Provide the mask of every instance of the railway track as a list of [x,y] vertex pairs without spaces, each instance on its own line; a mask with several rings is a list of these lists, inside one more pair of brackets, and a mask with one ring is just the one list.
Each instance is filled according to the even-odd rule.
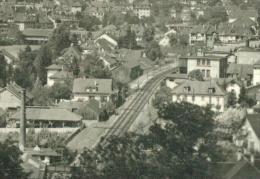
[[134,98],[131,102],[127,108],[131,109],[126,111],[121,114],[120,115],[114,124],[112,128],[108,129],[105,134],[102,138],[100,142],[102,145],[107,143],[106,142],[108,137],[113,135],[116,136],[121,136],[128,131],[131,126],[134,122],[147,102],[148,102],[150,98],[154,93],[158,87],[160,83],[164,78],[167,73],[173,72],[174,68],[169,70],[168,70],[161,73],[149,80],[137,93],[134,97]]

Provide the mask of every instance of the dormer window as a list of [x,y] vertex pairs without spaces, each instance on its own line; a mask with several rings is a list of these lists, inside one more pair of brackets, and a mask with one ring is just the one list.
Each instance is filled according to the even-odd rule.
[[184,88],[184,92],[188,93],[189,92],[191,91],[191,87],[189,86],[185,86]]
[[208,89],[209,94],[211,94],[215,93],[215,88],[213,87],[209,88]]

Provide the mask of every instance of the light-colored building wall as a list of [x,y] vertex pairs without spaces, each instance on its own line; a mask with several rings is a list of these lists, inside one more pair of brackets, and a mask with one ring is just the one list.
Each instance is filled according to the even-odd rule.
[[[184,101],[200,106],[204,106],[204,107],[211,103],[212,107],[212,110],[216,111],[223,112],[225,108],[225,97],[223,96],[213,96],[199,95],[193,95],[195,96],[188,94],[190,95],[183,95],[185,94],[179,95],[173,94],[172,99],[173,102],[179,102]],[[217,109],[217,106],[219,106],[219,109]]]
[[253,70],[253,85],[255,85],[260,84],[260,69],[256,68]]
[[[91,98],[89,97],[92,97],[96,100],[100,102],[108,102],[110,100],[110,96],[109,95],[105,95],[91,94],[73,94],[73,98],[72,101],[87,101]],[[106,98],[105,101],[102,101],[102,99],[103,99]]]
[[[205,73],[207,73],[207,70],[210,70],[210,77],[213,78],[220,78],[219,70],[220,66],[219,61],[215,60],[210,60],[210,64],[208,67],[207,64],[207,59],[205,63],[206,65],[197,65],[197,60],[199,59],[188,59],[187,66],[187,72],[189,73],[190,71],[197,70],[205,70]],[[202,62],[202,59],[201,60]]]
[[10,92],[8,90],[4,90],[4,91],[0,93],[0,107],[5,110],[5,109],[10,108],[16,108],[20,106],[21,104],[21,102],[19,98],[18,98]]

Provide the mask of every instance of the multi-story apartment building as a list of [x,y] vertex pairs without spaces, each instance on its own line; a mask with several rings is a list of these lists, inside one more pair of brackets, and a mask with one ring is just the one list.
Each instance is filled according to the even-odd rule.
[[226,76],[227,64],[227,56],[208,56],[202,55],[204,56],[194,56],[180,57],[179,59],[180,61],[184,61],[186,64],[187,69],[187,73],[188,73],[194,70],[199,70],[202,72],[203,76],[205,79],[216,78],[223,78]]

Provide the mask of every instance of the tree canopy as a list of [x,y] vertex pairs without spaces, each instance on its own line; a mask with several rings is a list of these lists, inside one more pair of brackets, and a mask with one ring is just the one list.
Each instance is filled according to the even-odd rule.
[[213,112],[211,112],[209,107],[200,107],[192,104],[184,103],[171,103],[162,105],[158,109],[158,115],[164,122],[155,124],[150,128],[150,132],[144,135],[130,134],[120,137],[112,136],[107,139],[106,145],[99,145],[93,150],[85,150],[80,156],[80,167],[72,173],[74,178],[78,179],[83,176],[86,178],[114,178],[116,179],[123,178],[182,178],[186,179],[193,178],[215,177],[211,165],[214,162],[222,160],[225,153],[220,146],[218,146],[216,141],[218,137],[214,130]]

